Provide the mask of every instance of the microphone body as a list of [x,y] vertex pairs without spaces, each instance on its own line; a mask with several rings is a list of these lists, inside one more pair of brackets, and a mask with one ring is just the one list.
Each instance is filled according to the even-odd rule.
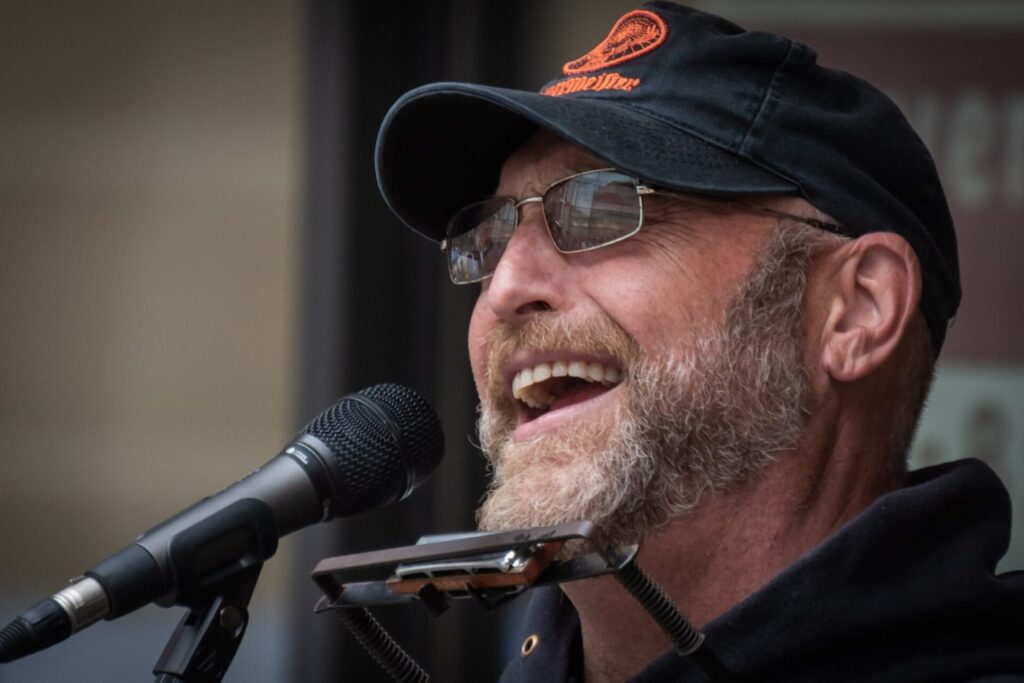
[[154,601],[166,608],[177,603],[180,596],[186,596],[222,578],[271,557],[276,551],[278,538],[309,525],[334,518],[332,503],[345,494],[338,492],[326,497],[322,493],[330,488],[328,471],[335,460],[327,447],[317,438],[304,433],[264,466],[215,495],[205,498],[141,535],[133,543],[85,573],[84,577],[52,597],[68,614],[72,633],[102,618],[114,619]]
[[274,555],[280,537],[314,523],[364,512],[405,497],[434,471],[443,453],[443,436],[437,416],[429,404],[410,389],[396,385],[377,385],[343,398],[305,427],[303,433],[267,464],[213,496],[207,497],[141,535],[135,542],[100,563],[64,589],[26,611],[0,632],[0,662],[7,662],[52,645],[99,620],[117,618],[154,601],[163,606],[182,604],[208,587]]

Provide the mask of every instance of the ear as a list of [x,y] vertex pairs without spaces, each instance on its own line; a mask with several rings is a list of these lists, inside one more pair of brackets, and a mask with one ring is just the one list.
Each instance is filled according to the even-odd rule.
[[822,368],[836,381],[851,382],[867,376],[883,365],[895,352],[918,305],[922,287],[920,270],[914,249],[901,237],[893,233],[875,232],[866,234],[842,246],[829,256],[832,267],[825,269],[831,276],[826,290],[827,314],[821,333]]

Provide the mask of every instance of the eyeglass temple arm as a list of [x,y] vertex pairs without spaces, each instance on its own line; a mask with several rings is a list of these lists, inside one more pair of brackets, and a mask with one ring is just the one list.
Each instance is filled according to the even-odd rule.
[[723,197],[715,197],[700,195],[696,195],[642,185],[637,183],[637,194],[641,196],[657,194],[679,199],[700,205],[712,207],[727,207],[749,211],[753,211],[778,218],[788,219],[820,229],[842,235],[848,232],[842,225],[793,214],[762,206],[750,204],[744,202]]

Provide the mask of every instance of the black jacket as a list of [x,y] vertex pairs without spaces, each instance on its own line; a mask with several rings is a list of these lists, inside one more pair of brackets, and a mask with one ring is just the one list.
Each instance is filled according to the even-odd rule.
[[[906,487],[880,498],[848,524],[749,597],[706,626],[707,643],[736,677],[745,681],[830,682],[902,682],[1024,681],[1024,571],[995,574],[995,566],[1009,544],[1011,510],[1008,495],[996,476],[979,461],[967,460],[911,472]],[[539,644],[529,656],[517,656],[509,665],[500,681],[582,682],[580,624],[571,604],[557,588],[537,590],[521,635],[539,635]],[[670,650],[650,663],[632,682],[707,680],[696,666]]]

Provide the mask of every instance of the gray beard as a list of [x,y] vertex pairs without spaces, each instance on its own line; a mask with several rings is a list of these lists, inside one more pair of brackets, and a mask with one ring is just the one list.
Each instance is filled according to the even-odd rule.
[[481,402],[479,428],[482,449],[493,466],[493,481],[478,515],[479,528],[489,530],[541,526],[586,519],[596,524],[609,543],[637,543],[646,533],[695,508],[706,492],[726,490],[755,476],[779,453],[793,448],[800,438],[807,412],[808,396],[803,354],[803,295],[810,249],[798,230],[777,229],[729,306],[723,324],[680,352],[652,357],[641,352],[626,332],[609,320],[532,320],[530,330],[510,332],[494,353],[500,355],[513,345],[576,349],[612,351],[627,370],[616,405],[593,421],[573,423],[555,432],[516,443],[512,441],[516,415],[507,388],[490,381]]

